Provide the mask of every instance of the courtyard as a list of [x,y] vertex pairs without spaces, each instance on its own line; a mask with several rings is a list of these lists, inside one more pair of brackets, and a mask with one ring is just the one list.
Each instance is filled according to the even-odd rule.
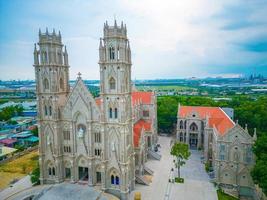
[[136,188],[135,191],[131,193],[131,199],[134,199],[134,193],[137,192],[141,192],[142,199],[149,200],[155,200],[153,199],[162,200],[195,200],[197,196],[197,200],[218,200],[216,190],[212,183],[209,182],[209,178],[200,159],[201,153],[195,150],[191,151],[191,155],[189,159],[186,163],[181,169],[181,175],[185,180],[184,184],[173,183],[169,183],[169,178],[171,175],[171,168],[174,168],[173,162],[173,158],[170,154],[170,144],[171,138],[167,137],[159,136],[159,142],[161,146],[159,149],[162,156],[161,161],[153,160],[149,160],[146,164],[147,167],[154,171],[154,174],[152,179],[152,183],[148,186],[136,184]]

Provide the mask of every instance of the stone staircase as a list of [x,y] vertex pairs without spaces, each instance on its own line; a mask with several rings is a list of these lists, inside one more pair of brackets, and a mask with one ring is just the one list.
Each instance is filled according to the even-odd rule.
[[139,175],[135,175],[135,179],[137,183],[144,185],[149,185],[149,183],[144,177]]
[[162,156],[156,152],[151,150],[148,150],[148,156],[149,156],[154,159],[159,160],[160,160]]
[[144,165],[144,169],[143,167],[145,173],[150,174],[148,175],[153,175],[154,173],[154,171],[149,168],[145,166]]

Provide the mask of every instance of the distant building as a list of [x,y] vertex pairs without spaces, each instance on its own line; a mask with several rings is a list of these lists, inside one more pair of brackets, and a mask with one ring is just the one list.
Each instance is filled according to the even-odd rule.
[[17,151],[17,149],[4,146],[3,144],[0,144],[0,161],[5,159],[11,156],[12,156],[13,153]]
[[252,146],[256,139],[256,131],[253,137],[249,135],[247,128],[243,129],[239,124],[235,124],[232,119],[228,116],[224,110],[218,107],[185,106],[178,105],[177,124],[177,133],[176,137],[178,141],[187,143],[193,149],[203,149],[205,162],[213,169],[215,177],[214,181],[230,193],[237,196],[245,194],[252,196],[254,191],[254,185],[250,175],[250,171],[254,164],[254,157],[252,151]]

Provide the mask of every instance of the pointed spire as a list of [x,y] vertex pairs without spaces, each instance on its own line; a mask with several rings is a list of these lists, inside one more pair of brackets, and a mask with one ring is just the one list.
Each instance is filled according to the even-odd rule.
[[67,54],[67,49],[65,44],[64,49],[65,54]]
[[115,18],[114,25],[114,27],[117,28],[117,23]]
[[254,128],[253,140],[256,141],[257,139],[256,128]]
[[245,131],[248,132],[248,128],[246,123],[245,126]]
[[121,23],[121,29],[123,29],[123,20]]
[[59,34],[58,32],[59,37],[61,37],[61,33],[59,29]]
[[36,42],[34,45],[34,52],[37,52]]
[[41,29],[39,27],[39,37],[41,34]]
[[55,29],[53,27],[53,35],[57,34],[55,33]]
[[103,38],[100,38],[99,49],[102,48],[103,48],[102,39]]
[[48,28],[46,26],[46,35],[48,35]]

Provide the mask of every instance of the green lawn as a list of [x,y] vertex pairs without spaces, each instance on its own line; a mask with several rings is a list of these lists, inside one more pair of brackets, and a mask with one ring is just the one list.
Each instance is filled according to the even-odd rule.
[[238,200],[238,199],[229,195],[224,193],[220,190],[217,190],[218,200]]

